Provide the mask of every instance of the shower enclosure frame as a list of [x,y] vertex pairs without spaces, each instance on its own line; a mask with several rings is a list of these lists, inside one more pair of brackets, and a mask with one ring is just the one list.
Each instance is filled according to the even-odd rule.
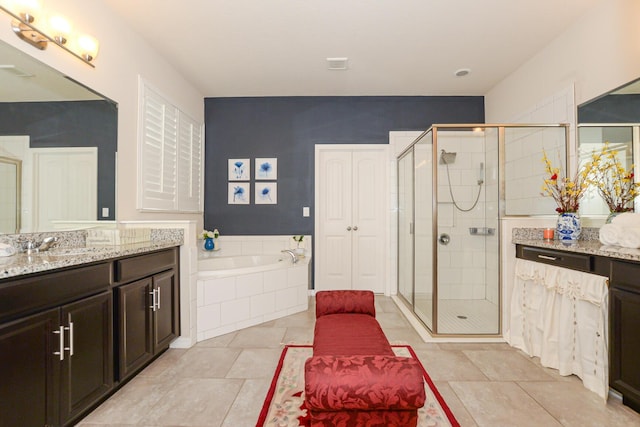
[[[431,222],[432,230],[431,248],[432,252],[432,269],[431,328],[416,314],[415,307],[416,294],[415,251],[415,223],[411,225],[412,233],[411,252],[413,256],[411,277],[412,281],[411,301],[407,301],[402,294],[398,292],[399,297],[433,337],[444,338],[497,338],[502,336],[503,318],[502,320],[503,292],[502,274],[503,269],[502,250],[502,234],[500,224],[500,220],[505,217],[505,195],[506,191],[505,168],[506,163],[505,148],[505,129],[510,128],[564,128],[565,152],[565,167],[571,171],[569,142],[570,132],[568,124],[559,123],[557,124],[434,124],[423,132],[396,157],[396,174],[400,186],[400,160],[409,153],[413,151],[417,143],[430,133],[432,134],[431,146],[432,156],[431,184],[432,188],[431,200],[432,214]],[[457,131],[469,131],[491,128],[497,129],[498,171],[498,224],[496,228],[498,261],[497,285],[498,289],[498,321],[496,333],[438,333],[438,326],[438,170],[437,166],[439,159],[438,130]],[[415,170],[412,170],[413,178],[412,219],[416,219],[415,186]],[[400,269],[398,260],[397,281],[400,290]],[[400,251],[400,242],[398,238],[397,256],[399,261]],[[400,215],[397,215],[398,231],[400,230]],[[397,204],[400,211],[399,190]]]

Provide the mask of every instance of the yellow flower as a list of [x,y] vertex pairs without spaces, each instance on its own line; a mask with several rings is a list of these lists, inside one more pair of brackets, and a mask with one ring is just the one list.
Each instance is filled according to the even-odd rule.
[[596,188],[609,208],[610,212],[622,212],[634,209],[630,206],[632,202],[638,194],[639,183],[634,183],[634,164],[627,171],[617,158],[618,151],[610,149],[607,141],[597,155],[604,158],[598,168],[594,169],[586,181]]

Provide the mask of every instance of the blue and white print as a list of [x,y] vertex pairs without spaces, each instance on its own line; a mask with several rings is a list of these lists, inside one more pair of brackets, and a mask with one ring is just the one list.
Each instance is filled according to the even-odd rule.
[[277,204],[277,183],[256,183],[255,194],[255,204]]
[[249,204],[249,200],[250,196],[249,193],[250,183],[228,183],[228,204]]
[[228,159],[228,181],[248,181],[250,178],[250,159]]
[[277,158],[255,158],[255,180],[273,180],[277,179]]

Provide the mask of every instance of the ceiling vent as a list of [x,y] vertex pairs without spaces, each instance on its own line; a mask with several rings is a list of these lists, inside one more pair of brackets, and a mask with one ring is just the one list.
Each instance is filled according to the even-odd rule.
[[344,57],[335,57],[333,58],[327,58],[328,70],[347,70],[348,68],[348,58]]
[[19,77],[34,77],[34,75],[18,68],[14,65],[0,65],[0,71],[4,71]]

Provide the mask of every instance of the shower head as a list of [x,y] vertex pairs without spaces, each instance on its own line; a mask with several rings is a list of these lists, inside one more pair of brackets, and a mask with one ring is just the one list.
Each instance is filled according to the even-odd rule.
[[441,152],[440,159],[439,163],[447,165],[452,164],[456,161],[455,160],[457,153],[455,152],[447,152],[443,149]]

